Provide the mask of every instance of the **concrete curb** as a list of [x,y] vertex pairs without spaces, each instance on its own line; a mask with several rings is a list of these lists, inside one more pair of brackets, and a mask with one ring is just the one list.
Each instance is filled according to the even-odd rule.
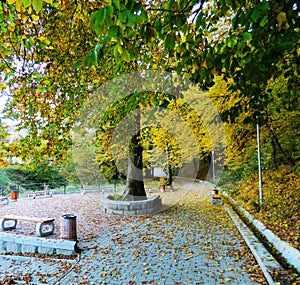
[[225,206],[225,209],[232,220],[238,229],[255,258],[257,262],[261,268],[266,279],[269,285],[273,285],[275,283],[271,274],[272,270],[284,270],[280,265],[275,259],[266,249],[262,244],[251,231],[242,221],[238,215],[230,210],[229,208]]
[[293,247],[288,243],[282,240],[274,234],[271,230],[267,229],[265,225],[261,222],[253,217],[249,212],[244,209],[233,199],[226,193],[222,191],[222,195],[223,195],[229,199],[242,213],[255,228],[263,235],[286,260],[288,264],[292,266],[300,273],[300,251]]
[[0,252],[3,253],[13,252],[14,253],[38,253],[50,255],[56,254],[59,255],[73,255],[76,251],[76,241],[66,240],[58,240],[41,238],[35,237],[31,237],[13,234],[5,233],[0,232]]

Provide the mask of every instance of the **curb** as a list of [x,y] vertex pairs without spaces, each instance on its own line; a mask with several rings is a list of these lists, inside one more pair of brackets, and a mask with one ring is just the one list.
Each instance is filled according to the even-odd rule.
[[223,195],[229,199],[243,214],[248,220],[256,229],[258,231],[267,239],[269,243],[271,243],[278,252],[286,259],[287,263],[293,267],[300,273],[300,251],[295,248],[288,243],[282,240],[278,237],[261,222],[253,217],[249,212],[244,209],[232,198],[226,193],[222,191],[222,195]]
[[225,209],[230,217],[233,221],[252,253],[263,272],[265,278],[270,285],[276,284],[271,275],[272,271],[279,270],[284,270],[281,266],[275,259],[267,250],[251,231],[243,222],[240,218],[236,213],[231,211],[228,207],[225,206]]

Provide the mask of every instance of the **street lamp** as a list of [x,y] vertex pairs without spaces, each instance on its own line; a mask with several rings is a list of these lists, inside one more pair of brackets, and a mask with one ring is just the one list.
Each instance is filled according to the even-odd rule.
[[261,208],[263,201],[262,182],[261,165],[261,161],[260,144],[260,133],[259,124],[257,124],[257,138],[258,154],[258,163],[259,179],[259,204]]
[[215,165],[214,161],[215,159],[214,155],[214,151],[212,151],[212,169],[213,181],[215,181]]

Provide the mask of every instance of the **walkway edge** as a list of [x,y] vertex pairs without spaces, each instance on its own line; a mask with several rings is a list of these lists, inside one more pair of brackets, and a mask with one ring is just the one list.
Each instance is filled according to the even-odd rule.
[[249,212],[244,209],[232,198],[226,193],[222,191],[222,195],[223,195],[229,199],[233,204],[239,208],[239,209],[256,229],[258,231],[263,235],[286,260],[288,264],[292,266],[300,273],[300,251],[293,247],[288,243],[282,240],[274,234],[271,230],[267,229],[265,225],[261,222],[253,217]]
[[272,285],[276,284],[273,279],[269,271],[273,269],[283,269],[280,265],[258,240],[255,236],[242,221],[236,213],[232,212],[229,208],[225,206],[225,209],[232,220],[236,226],[256,260],[262,270],[265,277],[269,285]]

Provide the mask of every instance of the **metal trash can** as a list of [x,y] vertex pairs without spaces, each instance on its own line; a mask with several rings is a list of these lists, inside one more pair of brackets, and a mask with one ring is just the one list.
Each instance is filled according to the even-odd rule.
[[72,240],[76,241],[77,239],[76,219],[76,216],[73,214],[66,214],[61,216],[61,239],[66,240]]
[[16,201],[18,198],[18,190],[11,190],[10,194],[11,200]]

